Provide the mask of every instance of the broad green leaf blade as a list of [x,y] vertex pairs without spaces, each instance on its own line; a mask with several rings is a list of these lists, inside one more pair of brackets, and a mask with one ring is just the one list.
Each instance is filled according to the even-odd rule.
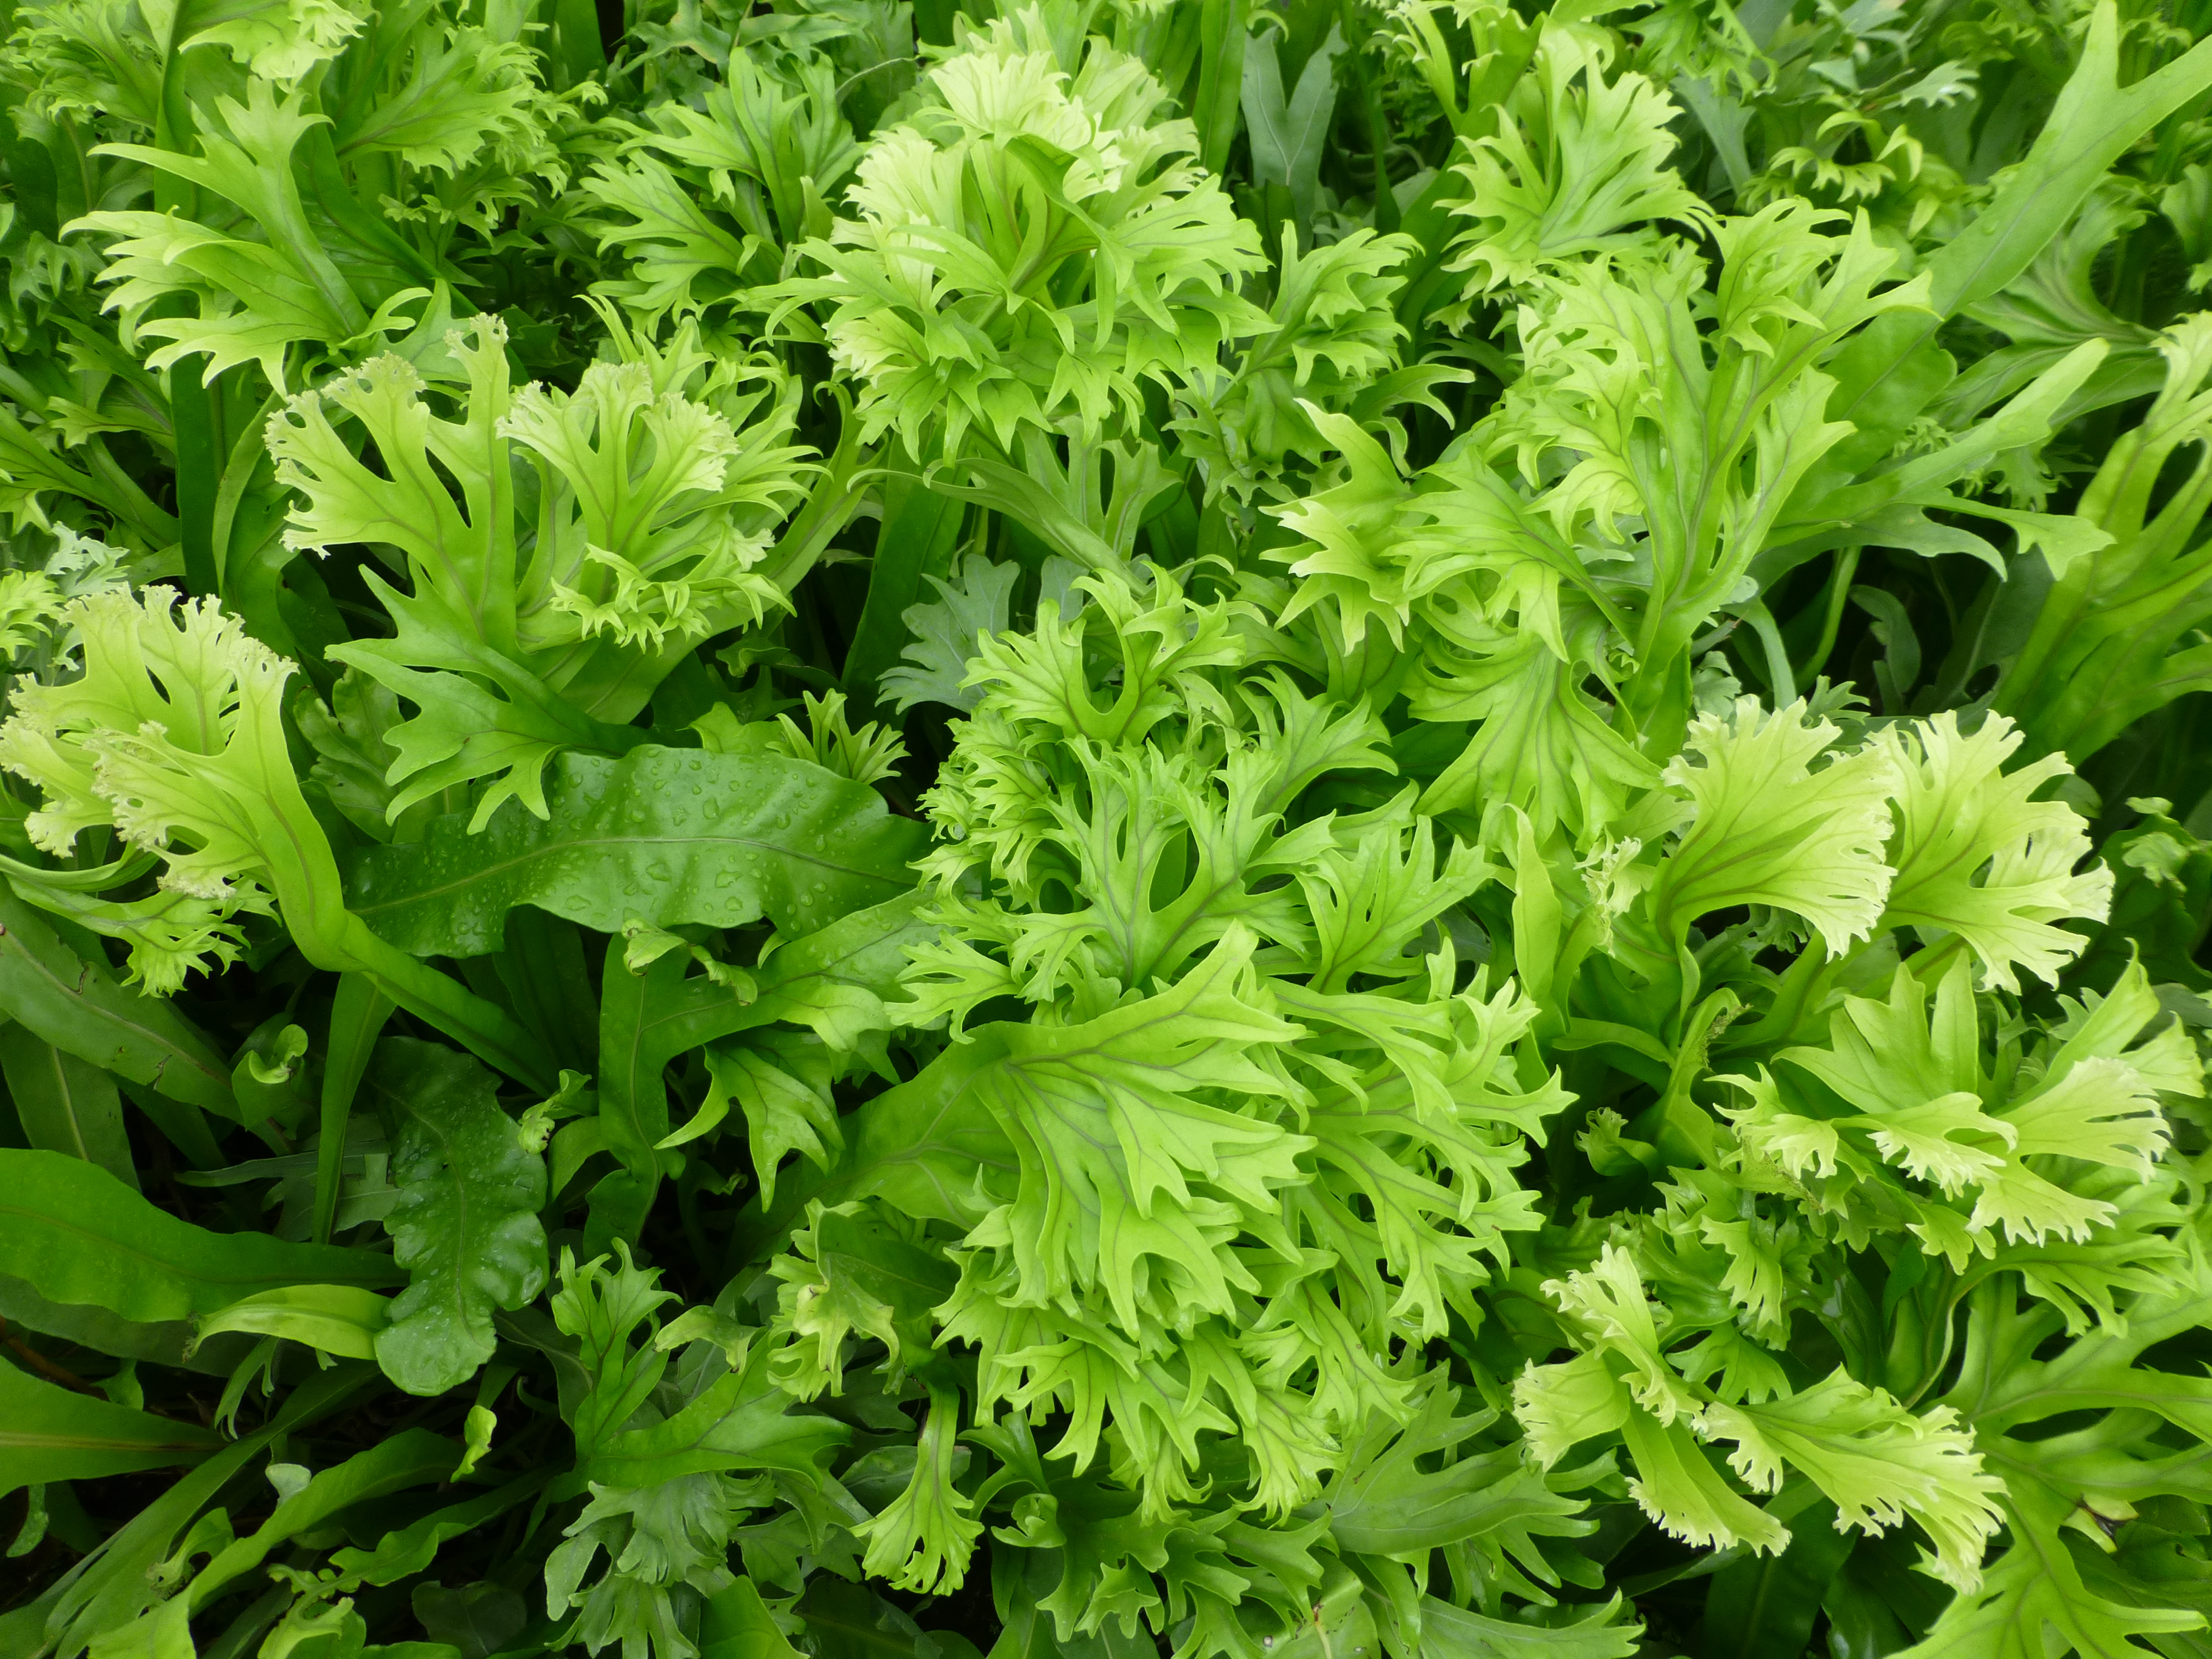
[[635,915],[662,927],[693,923],[728,928],[767,916],[786,934],[810,933],[847,912],[889,900],[912,884],[906,867],[927,843],[924,826],[893,817],[874,792],[809,763],[787,759],[646,747],[618,760],[569,753],[555,763],[547,821],[505,810],[478,836],[468,836],[462,816],[440,819],[420,845],[369,848],[354,865],[349,885],[356,912],[386,939],[416,955],[469,957],[498,950],[507,911],[526,903],[611,934]]
[[394,1011],[392,1004],[365,975],[342,974],[333,1001],[319,1106],[321,1139],[318,1156],[312,1236],[316,1243],[329,1242],[337,1210],[348,1127],[353,1103],[380,1033]]
[[1003,631],[1008,624],[1010,601],[1020,569],[1012,563],[995,564],[972,552],[963,562],[956,580],[931,575],[928,580],[939,596],[935,601],[909,606],[902,620],[910,639],[902,650],[903,661],[881,672],[880,684],[886,701],[901,714],[918,702],[934,702],[964,712],[972,710],[981,699],[982,688],[963,686],[968,662],[976,653],[978,638]]
[[230,1088],[230,1068],[207,1038],[165,1001],[142,994],[122,984],[105,964],[84,960],[69,949],[36,909],[0,888],[0,1008],[46,1042],[168,1097],[234,1119],[239,1115]]
[[198,1462],[222,1445],[221,1438],[210,1430],[121,1406],[34,1377],[10,1364],[0,1364],[0,1497],[24,1486],[92,1478]]
[[389,1324],[374,1336],[374,1353],[388,1376],[411,1394],[436,1395],[465,1382],[493,1351],[492,1310],[521,1308],[544,1289],[547,1243],[537,1212],[547,1195],[544,1159],[523,1147],[514,1122],[498,1105],[495,1079],[470,1057],[436,1045],[395,1036],[380,1045],[366,1084],[368,1096],[394,1128],[393,1176],[401,1195],[386,1220],[398,1261],[410,1271],[410,1286],[390,1305]]
[[1346,49],[1340,24],[1333,24],[1326,39],[1316,46],[1305,62],[1295,88],[1286,95],[1283,88],[1276,41],[1272,38],[1246,44],[1242,68],[1242,106],[1251,149],[1255,182],[1285,187],[1301,223],[1310,223],[1322,152],[1337,100],[1333,61]]
[[[1705,1604],[1700,1651],[1714,1659],[1765,1659],[1765,1656],[1802,1651],[1825,1596],[1860,1535],[1832,1525],[1834,1506],[1822,1500],[1802,1510],[1784,1513],[1791,1527],[1791,1543],[1778,1555],[1747,1554],[1714,1574]],[[1778,1513],[1784,1500],[1778,1497],[1768,1508]]]
[[194,1352],[195,1328],[188,1319],[141,1322],[121,1317],[106,1309],[85,1304],[56,1302],[41,1294],[28,1280],[0,1272],[0,1320],[111,1356],[192,1369],[208,1375],[228,1376],[249,1344],[241,1340],[216,1344]]
[[505,933],[505,948],[495,959],[502,985],[518,1016],[562,1069],[594,1073],[598,988],[595,970],[586,955],[584,932],[574,924],[529,905],[509,912]]
[[195,1226],[157,1207],[106,1172],[75,1158],[50,1152],[0,1149],[0,1262],[49,1303],[90,1305],[143,1326],[183,1320],[216,1310],[259,1291],[301,1283],[386,1287],[403,1277],[390,1259],[363,1250],[287,1243],[261,1233],[219,1234]]
[[709,1599],[702,1611],[700,1636],[701,1659],[799,1659],[799,1655],[772,1618],[753,1579],[739,1577],[726,1589]]
[[1218,173],[1225,166],[1239,122],[1241,90],[1249,38],[1247,0],[1201,0],[1200,67],[1192,116],[1200,137],[1200,161],[1208,170]]
[[1591,1608],[1583,1616],[1541,1626],[1490,1618],[1430,1596],[1421,1601],[1422,1636],[1419,1650],[1428,1659],[1630,1659],[1638,1652],[1643,1627],[1617,1595],[1612,1601]]
[[99,1067],[46,1042],[18,1023],[0,1030],[0,1066],[26,1136],[34,1148],[62,1153],[99,1167],[134,1189],[139,1185],[123,1119],[120,1097],[112,1077]]
[[819,1659],[914,1659],[920,1650],[914,1620],[866,1586],[848,1583],[827,1574],[816,1574],[809,1582],[807,1594],[792,1610],[805,1621],[806,1635]]

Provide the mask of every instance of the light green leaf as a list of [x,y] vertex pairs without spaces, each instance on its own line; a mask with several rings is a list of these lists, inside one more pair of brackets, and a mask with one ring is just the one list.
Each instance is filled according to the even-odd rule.
[[1618,1595],[1582,1616],[1561,1623],[1526,1624],[1491,1618],[1431,1596],[1420,1601],[1423,1659],[1631,1659],[1641,1650],[1642,1624],[1634,1619],[1631,1605]]
[[70,852],[81,835],[106,827],[164,862],[160,885],[229,907],[266,911],[273,899],[300,953],[318,968],[367,973],[397,1004],[431,1021],[518,1077],[535,1081],[545,1070],[522,1030],[502,1011],[380,939],[346,910],[334,850],[299,787],[283,721],[283,688],[296,665],[275,655],[210,597],[179,605],[175,589],[158,585],[135,592],[103,592],[72,602],[65,615],[80,639],[84,673],[65,683],[19,684],[0,739],[0,763],[38,785],[44,803],[23,821],[33,844],[58,856]]
[[2003,1519],[1997,1501],[2005,1483],[1985,1469],[1972,1435],[1950,1408],[1939,1406],[1916,1416],[1880,1389],[1869,1389],[1839,1370],[1820,1383],[1761,1405],[1713,1403],[1704,1412],[1700,1431],[1711,1438],[1735,1440],[1729,1464],[1756,1492],[1778,1492],[1786,1466],[1808,1477],[1838,1507],[1839,1524],[1879,1533],[1909,1518],[1920,1525],[1936,1543],[1931,1571],[1964,1593],[1979,1583],[1983,1556]]
[[2087,939],[2056,925],[2064,920],[2102,921],[2108,908],[2113,878],[2101,864],[2079,870],[2092,851],[2083,819],[2064,801],[2032,799],[2051,779],[2071,772],[2063,756],[2049,756],[2006,774],[2002,767],[2023,740],[2010,720],[1989,714],[1971,735],[1961,735],[1956,714],[1947,712],[1885,734],[1901,782],[1896,794],[1898,828],[1888,856],[1896,872],[1885,908],[1885,925],[1910,924],[1935,939],[1956,933],[1973,952],[1992,985],[2016,993],[2019,968],[2055,986],[2060,969],[2082,950]]
[[[307,215],[293,155],[310,130],[327,118],[307,111],[303,91],[281,95],[271,81],[249,76],[245,103],[219,96],[199,106],[199,155],[189,155],[156,146],[115,145],[106,149],[228,199],[256,221],[265,240],[234,239],[177,216],[141,212],[95,212],[78,222],[85,228],[117,233],[127,239],[113,250],[105,279],[118,284],[110,300],[152,337],[169,341],[148,360],[157,369],[197,353],[208,353],[207,380],[239,362],[258,362],[270,386],[284,389],[286,348],[300,340],[338,346],[370,326],[369,314],[329,257]],[[172,293],[189,295],[198,301],[197,318],[147,316]]]
[[1607,82],[1603,58],[1577,31],[1561,27],[1541,35],[1520,106],[1503,111],[1499,133],[1464,143],[1465,158],[1454,170],[1468,182],[1467,198],[1450,210],[1476,222],[1454,241],[1449,270],[1469,271],[1469,295],[1532,279],[1546,264],[1634,246],[1637,228],[1663,218],[1702,229],[1713,222],[1712,212],[1667,165],[1677,143],[1670,129],[1680,115],[1665,90],[1641,74],[1624,70]]
[[1672,943],[1698,917],[1732,904],[1767,904],[1792,912],[1811,923],[1832,957],[1872,933],[1893,876],[1881,854],[1893,823],[1887,802],[1897,782],[1894,763],[1884,750],[1871,747],[1850,754],[1827,754],[1839,732],[1798,702],[1770,714],[1753,698],[1743,698],[1728,718],[1705,714],[1692,724],[1684,755],[1668,767],[1665,780],[1690,803],[1690,822],[1659,869],[1653,890],[1653,915]]
[[960,1589],[984,1525],[976,1516],[975,1502],[954,1486],[954,1462],[961,1401],[957,1392],[933,1390],[909,1483],[888,1507],[852,1529],[868,1544],[863,1565],[871,1576],[888,1580],[894,1588],[925,1595],[948,1595]]
[[1668,1534],[1696,1547],[1723,1547],[1741,1543],[1761,1553],[1778,1553],[1787,1546],[1791,1534],[1780,1522],[1735,1492],[1710,1461],[1686,1418],[1663,1424],[1644,1411],[1632,1408],[1622,1423],[1621,1433],[1638,1473],[1627,1484],[1640,1507]]
[[283,1287],[246,1297],[198,1321],[198,1340],[226,1332],[244,1332],[294,1340],[342,1358],[362,1359],[374,1358],[376,1339],[387,1322],[388,1298],[355,1286],[309,1285]]

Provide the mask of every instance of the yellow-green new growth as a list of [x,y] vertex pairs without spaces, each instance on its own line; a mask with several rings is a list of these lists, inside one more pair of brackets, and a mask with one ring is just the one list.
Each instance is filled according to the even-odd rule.
[[273,900],[301,953],[319,969],[368,973],[395,1000],[443,1027],[513,1075],[535,1079],[544,1068],[511,1018],[381,939],[346,908],[335,854],[305,799],[289,760],[282,720],[283,693],[295,665],[273,653],[209,599],[179,603],[174,590],[154,586],[139,594],[110,591],[72,601],[60,617],[81,639],[83,673],[61,684],[23,686],[0,737],[0,764],[33,784],[45,798],[25,824],[37,846],[66,856],[84,831],[103,827],[162,862],[161,889],[205,905],[169,943],[133,940],[143,977],[173,988],[186,969],[226,956],[222,922],[235,908],[264,908]]
[[860,161],[847,199],[854,213],[795,252],[824,274],[796,277],[765,292],[776,322],[803,304],[817,305],[835,362],[858,381],[868,437],[893,428],[917,455],[956,452],[970,426],[1011,450],[1023,429],[1073,425],[1088,434],[1141,417],[1145,383],[1174,386],[1213,372],[1223,343],[1273,325],[1237,289],[1241,278],[1265,268],[1254,226],[1238,217],[1218,181],[1194,161],[1199,139],[1188,120],[1159,118],[1167,94],[1142,64],[1095,38],[1063,57],[1045,15],[1033,8],[965,32],[962,49],[940,64],[907,122],[879,135]]

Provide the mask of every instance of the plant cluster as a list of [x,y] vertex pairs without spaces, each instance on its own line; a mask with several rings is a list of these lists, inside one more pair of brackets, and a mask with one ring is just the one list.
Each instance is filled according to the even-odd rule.
[[0,48],[0,1655],[33,1659],[2102,1659],[2203,1654],[2212,1615],[2212,12],[2197,0],[17,0]]

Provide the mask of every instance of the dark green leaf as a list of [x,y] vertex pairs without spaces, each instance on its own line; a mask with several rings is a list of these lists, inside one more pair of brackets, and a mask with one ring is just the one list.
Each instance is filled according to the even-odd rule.
[[383,936],[416,955],[471,957],[499,948],[506,914],[516,905],[532,904],[604,933],[617,933],[634,916],[663,927],[690,923],[735,927],[765,915],[787,934],[808,933],[848,911],[885,901],[912,884],[906,866],[927,843],[922,825],[893,817],[873,792],[805,762],[646,747],[618,760],[569,753],[556,762],[546,822],[510,806],[476,836],[466,834],[465,815],[440,819],[422,844],[365,850],[353,866],[349,884],[356,910]]
[[301,1490],[280,1502],[263,1524],[217,1553],[192,1583],[189,1592],[193,1607],[205,1607],[221,1589],[259,1565],[275,1548],[357,1504],[416,1486],[434,1484],[447,1478],[459,1457],[459,1449],[451,1442],[422,1429],[410,1429],[314,1475]]
[[89,1478],[197,1462],[221,1446],[221,1438],[210,1430],[132,1409],[30,1376],[12,1364],[0,1364],[0,1496],[27,1485]]
[[963,502],[927,487],[915,472],[901,471],[890,475],[883,517],[865,601],[843,665],[843,686],[863,710],[875,700],[882,677],[899,661],[909,637],[908,613],[921,597],[924,575],[948,574],[965,510]]
[[19,1024],[0,1029],[0,1066],[27,1140],[33,1147],[59,1152],[98,1166],[135,1189],[138,1186],[116,1085],[108,1073],[44,1041]]
[[125,988],[105,964],[82,959],[65,945],[37,910],[0,888],[0,1009],[40,1037],[76,1056],[180,1101],[235,1119],[238,1114],[230,1090],[230,1068],[209,1041],[168,1004]]
[[1834,1526],[1834,1505],[1814,1493],[1815,1500],[1799,1509],[1785,1510],[1780,1497],[1765,1507],[1788,1521],[1792,1539],[1780,1555],[1748,1555],[1717,1572],[1711,1580],[1698,1650],[1704,1659],[1765,1659],[1765,1656],[1797,1654],[1810,1638],[1815,1616],[1856,1541],[1856,1534]]
[[0,1149],[0,1260],[49,1303],[90,1305],[139,1325],[157,1325],[214,1311],[258,1291],[295,1284],[336,1284],[381,1288],[398,1282],[403,1275],[389,1259],[368,1251],[286,1243],[261,1233],[221,1235],[169,1215],[100,1169],[76,1159],[47,1152]]
[[376,1357],[388,1376],[411,1394],[435,1395],[465,1382],[493,1352],[493,1310],[520,1308],[539,1294],[546,1282],[546,1241],[537,1211],[545,1200],[546,1176],[543,1157],[524,1149],[514,1122],[498,1105],[495,1079],[471,1058],[442,1047],[395,1036],[380,1044],[366,1084],[369,1097],[393,1129],[393,1178],[401,1195],[386,1221],[398,1262],[410,1270],[410,1288],[392,1304],[389,1325],[375,1338]]
[[265,1428],[216,1451],[186,1473],[112,1534],[83,1572],[63,1583],[45,1603],[45,1628],[60,1656],[79,1655],[94,1636],[127,1626],[161,1593],[149,1575],[172,1553],[175,1540],[222,1490],[276,1440],[295,1430],[309,1426],[386,1386],[373,1366],[343,1364],[310,1378],[293,1392]]

